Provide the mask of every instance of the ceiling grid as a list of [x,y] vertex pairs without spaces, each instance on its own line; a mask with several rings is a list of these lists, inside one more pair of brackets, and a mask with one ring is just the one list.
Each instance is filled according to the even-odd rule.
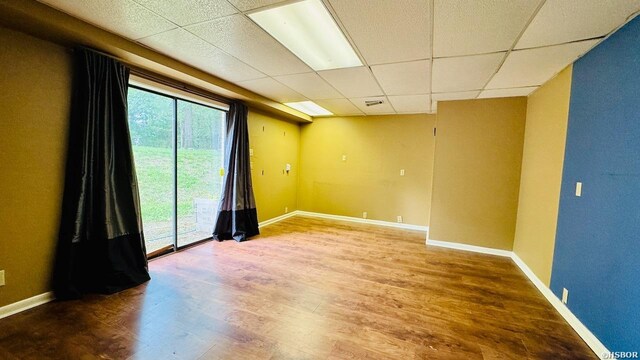
[[[471,3],[463,0],[320,0],[362,63],[361,67],[315,71],[250,18],[250,14],[294,3],[301,0],[103,0],[68,1],[64,0],[38,0],[43,3],[109,31],[128,38],[152,49],[278,102],[312,101],[337,115],[353,115],[436,112],[438,101],[516,96],[527,96],[631,19],[640,9],[640,0],[476,0]],[[365,100],[384,100],[382,105],[366,106]]]

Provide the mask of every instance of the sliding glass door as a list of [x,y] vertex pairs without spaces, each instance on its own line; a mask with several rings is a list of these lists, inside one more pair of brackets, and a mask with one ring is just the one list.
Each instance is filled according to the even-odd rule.
[[221,170],[223,158],[223,129],[226,112],[215,108],[132,86],[129,89],[129,123],[140,192],[143,226],[148,253],[162,253],[212,237],[221,190]]
[[183,246],[212,236],[221,190],[221,181],[220,170],[223,161],[222,142],[222,135],[224,112],[216,109],[178,99],[177,154],[177,222],[178,228],[177,238],[178,246]]
[[174,203],[175,194],[174,167],[174,130],[175,112],[174,99],[161,95],[130,87],[128,97],[129,124],[140,194],[142,216],[147,252],[150,253],[165,249],[174,247],[175,228]]

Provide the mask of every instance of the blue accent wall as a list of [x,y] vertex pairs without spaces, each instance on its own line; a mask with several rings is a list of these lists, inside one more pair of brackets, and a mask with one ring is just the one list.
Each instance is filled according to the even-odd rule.
[[[560,299],[563,287],[569,290],[568,307],[603,343],[611,351],[640,351],[640,16],[617,32],[574,64],[567,137],[551,285],[551,289]],[[582,197],[575,197],[575,184],[583,181]]]

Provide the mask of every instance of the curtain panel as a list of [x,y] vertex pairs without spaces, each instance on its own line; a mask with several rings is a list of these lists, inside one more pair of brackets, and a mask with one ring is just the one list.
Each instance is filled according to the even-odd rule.
[[128,125],[127,100],[129,69],[114,59],[84,48],[74,50],[74,79],[70,121],[69,143],[62,214],[54,276],[54,289],[58,298],[75,298],[86,292],[113,293],[144,283],[150,279],[148,271],[141,217],[139,194]]
[[245,104],[237,102],[231,104],[226,119],[225,158],[225,173],[223,181],[223,189],[219,207],[217,220],[213,235],[214,239],[219,241],[233,239],[240,242],[259,234],[256,208],[252,185],[249,152],[248,127],[247,120],[248,110]]

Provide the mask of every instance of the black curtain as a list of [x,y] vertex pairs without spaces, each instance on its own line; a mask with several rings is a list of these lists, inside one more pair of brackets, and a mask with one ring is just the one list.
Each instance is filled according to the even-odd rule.
[[233,239],[240,242],[259,234],[256,208],[252,186],[249,151],[247,116],[248,111],[247,106],[242,103],[231,103],[226,120],[225,159],[226,170],[223,182],[223,191],[220,202],[217,220],[213,235],[214,239],[221,241],[229,239]]
[[129,69],[114,59],[84,48],[74,50],[74,80],[70,122],[69,143],[63,205],[54,277],[54,289],[58,298],[75,298],[86,292],[113,293],[149,281],[149,277],[141,219],[139,195],[128,126],[127,100]]

